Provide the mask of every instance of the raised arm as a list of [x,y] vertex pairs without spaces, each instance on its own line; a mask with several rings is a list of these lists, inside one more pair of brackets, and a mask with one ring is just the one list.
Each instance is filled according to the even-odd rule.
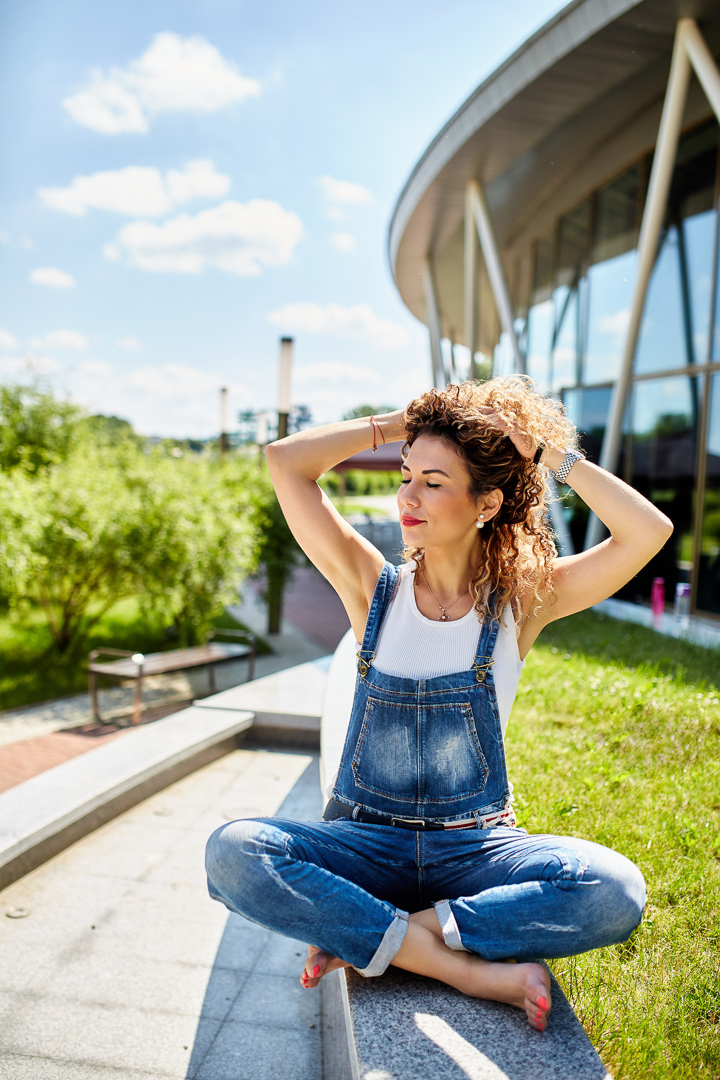
[[[609,530],[612,536],[591,549],[572,556],[560,557],[555,561],[555,602],[549,599],[536,609],[520,635],[529,639],[524,643],[528,648],[543,626],[554,620],[587,608],[610,596],[631,579],[663,547],[673,530],[673,524],[661,511],[634,489],[612,474],[584,460],[578,460],[572,466],[567,481]],[[565,450],[548,447],[542,453],[541,462],[555,472],[563,463]],[[521,453],[532,457],[536,444],[527,447],[512,438]]]
[[[273,483],[286,520],[301,548],[337,591],[345,607],[357,637],[361,639],[373,590],[383,563],[382,554],[343,519],[317,483],[318,478],[341,461],[373,446],[373,426],[368,417],[323,426],[301,432],[269,445],[266,452]],[[404,441],[403,411],[399,411],[375,417],[386,442]],[[376,440],[381,443],[382,437],[376,434]]]

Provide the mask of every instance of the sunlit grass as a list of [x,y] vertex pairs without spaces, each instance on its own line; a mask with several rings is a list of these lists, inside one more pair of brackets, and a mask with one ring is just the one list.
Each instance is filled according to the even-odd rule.
[[627,943],[551,964],[607,1068],[619,1080],[717,1080],[720,1066],[720,653],[665,638],[641,627],[589,614],[575,616],[549,628],[529,655],[507,737],[508,764],[515,787],[519,822],[530,831],[574,835],[605,844],[632,859],[646,876],[648,900],[643,923]]

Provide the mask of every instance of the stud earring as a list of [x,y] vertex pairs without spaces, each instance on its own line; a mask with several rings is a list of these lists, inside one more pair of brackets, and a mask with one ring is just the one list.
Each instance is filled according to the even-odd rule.
[[481,514],[478,521],[476,521],[476,528],[481,530],[484,526],[484,515]]

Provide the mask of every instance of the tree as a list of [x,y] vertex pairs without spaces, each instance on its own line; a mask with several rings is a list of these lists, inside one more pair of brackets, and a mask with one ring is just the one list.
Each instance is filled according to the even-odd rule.
[[58,653],[76,657],[89,630],[119,599],[139,594],[147,611],[160,612],[177,627],[181,644],[191,644],[202,639],[218,606],[236,599],[240,579],[258,565],[258,530],[254,491],[258,462],[219,462],[205,457],[176,458],[159,448],[147,454],[128,441],[112,446],[83,442],[63,460],[33,475],[22,467],[0,475],[0,591],[9,603],[29,602],[43,609]]
[[267,604],[268,616],[267,632],[271,634],[280,632],[283,594],[292,577],[294,569],[300,559],[300,550],[288,526],[275,494],[266,466],[262,463],[256,491],[256,522],[258,538],[258,564],[263,571],[265,580],[262,595]]
[[65,458],[80,437],[80,425],[84,415],[81,409],[36,386],[0,386],[0,469],[6,472],[21,466],[31,474],[35,474],[52,463]]

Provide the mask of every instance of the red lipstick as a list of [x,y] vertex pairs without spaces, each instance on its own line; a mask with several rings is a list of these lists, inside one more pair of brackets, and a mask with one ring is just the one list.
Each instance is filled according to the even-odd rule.
[[423,523],[422,519],[417,519],[411,516],[403,515],[401,518],[401,524],[405,526],[410,527]]

